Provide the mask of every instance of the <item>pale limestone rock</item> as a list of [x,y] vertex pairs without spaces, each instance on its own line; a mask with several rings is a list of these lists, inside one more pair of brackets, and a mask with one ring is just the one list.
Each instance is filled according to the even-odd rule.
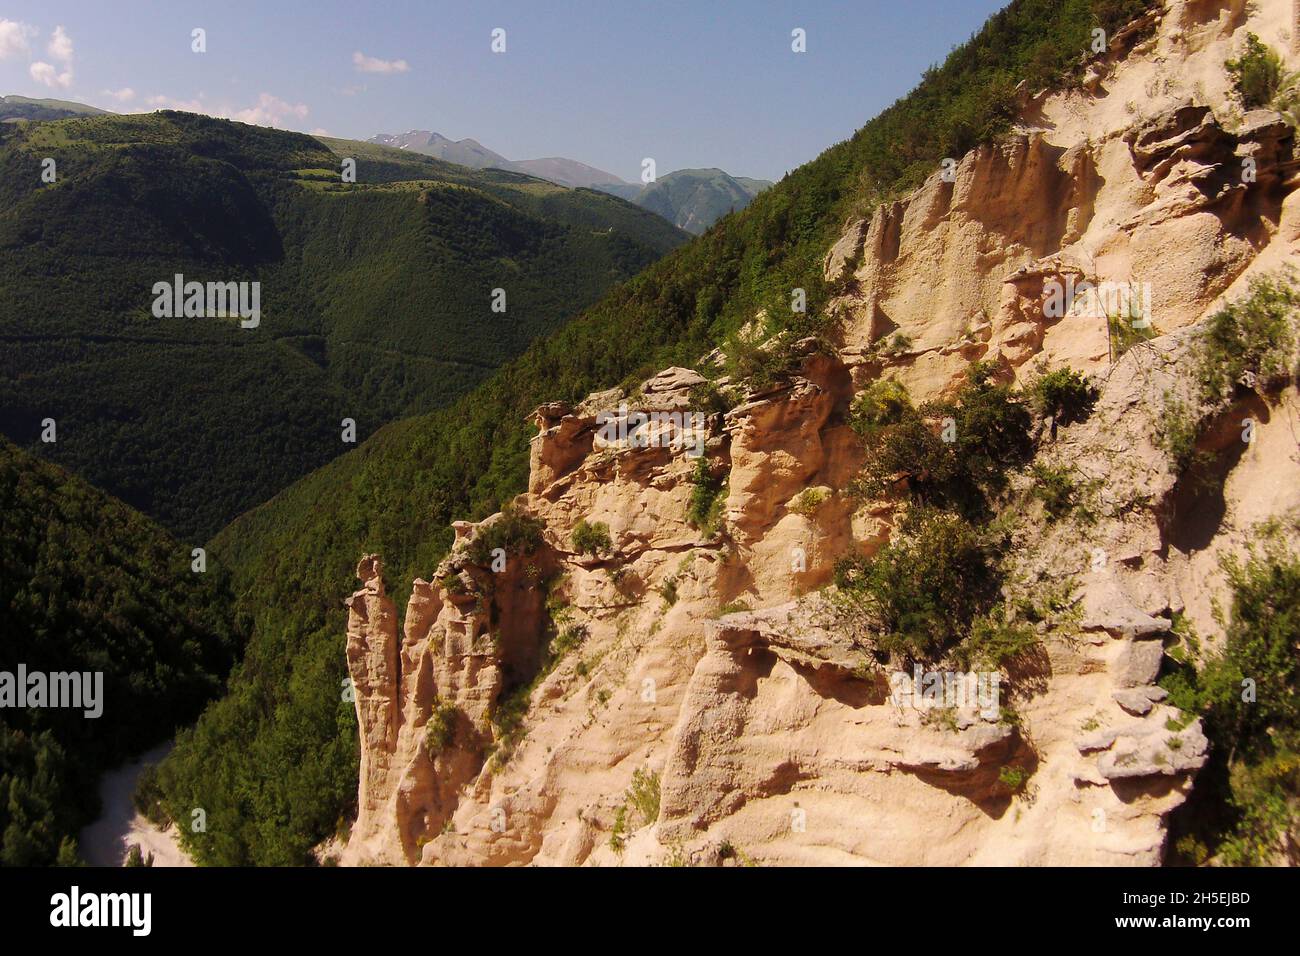
[[1159,641],[1131,641],[1126,643],[1116,663],[1117,682],[1120,687],[1129,688],[1139,687],[1153,683],[1158,675],[1163,657],[1163,649]]
[[691,389],[708,381],[696,371],[677,367],[671,367],[660,372],[645,381],[641,386],[642,396],[638,403],[641,408],[649,410],[668,410],[689,408]]
[[1155,704],[1167,698],[1168,694],[1163,688],[1147,686],[1119,689],[1112,696],[1126,712],[1139,716],[1144,716],[1152,711]]
[[[1186,725],[1154,684],[1171,613],[1181,611],[1211,645],[1218,638],[1210,601],[1225,594],[1219,557],[1241,553],[1250,525],[1300,506],[1300,470],[1289,425],[1300,415],[1300,394],[1289,388],[1224,483],[1225,517],[1206,529],[1177,508],[1179,485],[1157,440],[1165,393],[1188,395],[1188,331],[1255,276],[1297,259],[1300,203],[1290,169],[1291,137],[1270,115],[1236,115],[1222,66],[1250,29],[1276,48],[1292,23],[1287,2],[1171,0],[1149,41],[1120,34],[1083,89],[1048,95],[1021,89],[1023,127],[1003,143],[960,156],[953,184],[936,174],[910,196],[852,216],[823,259],[845,315],[835,357],[809,352],[790,379],[709,420],[708,459],[727,484],[722,526],[712,538],[686,522],[695,463],[680,448],[594,448],[597,415],[619,408],[683,409],[701,376],[669,368],[632,392],[610,388],[573,407],[556,403],[537,409],[528,490],[515,504],[544,522],[546,545],[499,576],[467,564],[464,550],[484,525],[457,523],[455,551],[411,591],[402,639],[375,560],[362,561],[362,588],[349,600],[348,663],[356,685],[362,754],[359,813],[343,862],[605,865],[659,863],[672,856],[725,866],[724,844],[763,864],[1154,865],[1162,859],[1166,816],[1185,799],[1209,747],[1197,720]],[[824,594],[834,560],[852,547],[869,554],[889,539],[897,520],[892,504],[853,502],[842,492],[862,458],[844,417],[855,392],[880,375],[904,383],[917,403],[952,392],[975,359],[993,359],[1020,383],[1064,363],[1093,375],[1102,392],[1092,416],[1046,440],[1039,459],[1069,465],[1100,484],[1096,523],[1028,521],[1017,551],[1027,580],[1074,583],[1079,633],[1044,632],[1038,661],[1004,689],[1018,720],[970,708],[937,714],[891,700],[890,673],[863,622],[842,617]],[[1151,283],[1156,338],[1113,363],[1105,322],[1081,310],[1045,316],[1048,283],[1080,278]],[[548,633],[542,579],[584,636],[544,677],[537,670]],[[635,772],[658,775],[662,800],[654,820],[625,811],[620,852],[610,840]],[[581,519],[607,522],[618,557],[591,561],[572,555],[571,530]],[[533,687],[519,738],[500,741],[489,716],[516,687]],[[436,699],[455,704],[459,717],[451,745],[431,756],[424,738]],[[791,508],[806,487],[833,491],[810,515]],[[1249,156],[1261,174],[1251,190],[1228,174]],[[1003,779],[1028,774],[1027,792],[1013,796]],[[904,349],[881,349],[897,332],[912,340]],[[489,760],[491,745],[514,750],[507,762]]]
[[[1113,574],[1103,574],[1090,581],[1084,596],[1081,627],[1086,630],[1104,630],[1116,636],[1139,638],[1160,634],[1169,630],[1170,624],[1168,620],[1151,616],[1138,609],[1127,596]],[[1160,645],[1156,642],[1157,651]]]

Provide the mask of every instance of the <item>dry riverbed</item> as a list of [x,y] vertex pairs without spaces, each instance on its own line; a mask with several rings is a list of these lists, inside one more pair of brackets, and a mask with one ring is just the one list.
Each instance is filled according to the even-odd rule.
[[162,831],[136,810],[131,799],[138,776],[147,766],[162,761],[173,745],[168,741],[136,759],[104,775],[99,786],[103,812],[98,820],[81,831],[79,844],[82,857],[89,865],[115,867],[124,865],[131,845],[138,844],[144,857],[154,854],[154,866],[194,866],[176,839],[175,828]]

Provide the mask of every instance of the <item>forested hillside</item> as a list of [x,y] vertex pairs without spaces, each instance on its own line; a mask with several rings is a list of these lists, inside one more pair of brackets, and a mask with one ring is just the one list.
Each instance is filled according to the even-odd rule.
[[[370,145],[331,140],[335,152],[313,137],[167,111],[149,115],[109,115],[0,126],[0,433],[67,467],[186,537],[200,541],[234,517],[345,450],[341,420],[354,419],[359,440],[394,418],[439,408],[471,388],[492,370],[686,238],[663,220],[609,196],[560,188],[519,174],[474,171]],[[260,281],[260,323],[243,329],[236,318],[155,318],[153,285],[177,274],[202,282]],[[39,441],[44,419],[56,420],[58,442]],[[355,159],[357,184],[342,183],[343,158]],[[492,311],[494,288],[505,290],[505,312]]]
[[[365,551],[382,553],[391,594],[404,607],[412,575],[429,575],[451,540],[450,520],[486,516],[525,486],[530,411],[542,402],[577,399],[598,388],[637,379],[669,364],[694,365],[711,347],[730,341],[738,372],[779,374],[784,353],[755,354],[732,339],[739,326],[766,306],[771,332],[826,333],[817,317],[829,294],[820,277],[821,259],[846,218],[924,181],[941,163],[1007,131],[1017,106],[1018,84],[1039,88],[1071,82],[1082,73],[1094,25],[1113,30],[1147,8],[1145,0],[1017,0],[926,76],[919,87],[857,132],[759,195],[745,211],[725,217],[702,237],[651,267],[447,409],[383,428],[362,447],[306,478],[217,535],[211,548],[235,569],[239,605],[257,618],[245,665],[226,698],[212,706],[164,765],[163,784],[172,812],[201,803],[219,824],[189,839],[191,849],[203,863],[304,863],[310,847],[344,819],[355,794],[355,738],[338,690],[345,676],[343,597],[355,588],[355,561]],[[792,288],[808,291],[808,320],[790,312]]]
[[7,706],[0,709],[0,864],[29,865],[76,861],[76,833],[97,814],[99,774],[165,738],[196,717],[204,703],[219,692],[239,647],[240,635],[225,574],[213,563],[202,574],[193,571],[191,551],[143,516],[55,466],[34,458],[0,437],[0,670],[15,676],[20,663],[31,672],[103,672],[102,716],[87,719],[83,710]]

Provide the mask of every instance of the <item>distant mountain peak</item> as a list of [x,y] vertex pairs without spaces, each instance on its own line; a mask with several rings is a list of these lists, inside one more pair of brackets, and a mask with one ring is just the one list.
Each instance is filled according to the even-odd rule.
[[688,232],[699,235],[725,214],[745,208],[758,193],[772,185],[769,181],[733,176],[716,167],[678,170],[660,177],[645,186],[631,198],[633,202],[667,219]]
[[497,168],[534,176],[571,188],[600,188],[604,186],[629,186],[620,177],[581,162],[563,157],[547,157],[539,159],[511,160],[470,138],[455,141],[438,133],[426,130],[411,130],[402,134],[379,134],[370,138],[369,142],[427,154],[443,160],[472,168]]
[[454,141],[438,133],[425,130],[411,130],[403,134],[377,134],[369,142],[426,154],[450,162],[474,168],[492,167],[530,175],[572,188],[594,188],[630,201],[659,215],[689,232],[700,234],[724,214],[744,208],[758,193],[773,184],[767,181],[733,176],[716,167],[682,169],[665,175],[647,185],[628,182],[613,174],[573,159],[562,157],[548,157],[524,160],[510,160],[470,138]]

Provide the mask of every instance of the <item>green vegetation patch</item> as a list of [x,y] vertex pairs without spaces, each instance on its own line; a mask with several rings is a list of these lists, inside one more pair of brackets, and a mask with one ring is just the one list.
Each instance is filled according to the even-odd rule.
[[956,509],[972,519],[988,515],[990,499],[1006,488],[1008,471],[1025,463],[1032,455],[1031,418],[1027,407],[1010,386],[996,383],[992,365],[977,362],[968,369],[968,381],[952,402],[932,402],[915,410],[903,389],[892,383],[877,383],[863,392],[850,410],[850,426],[863,438],[865,465],[850,487],[854,494],[869,498],[889,497],[900,484],[911,497],[926,505]]
[[911,660],[936,660],[946,650],[968,638],[977,617],[990,611],[998,597],[1001,580],[998,566],[1004,543],[955,514],[921,507],[910,511],[895,537],[870,559],[852,556],[837,561],[834,580],[843,595],[867,615],[878,649]]
[[1098,397],[1098,389],[1088,381],[1087,377],[1066,366],[1039,376],[1028,389],[1033,410],[1041,416],[1052,418],[1054,424],[1067,426],[1087,419]]
[[1200,671],[1188,662],[1160,680],[1170,693],[1170,702],[1188,714],[1201,714],[1212,745],[1211,760],[1199,777],[1194,799],[1176,813],[1172,828],[1175,860],[1199,864],[1214,854],[1227,865],[1294,865],[1300,828],[1300,560],[1274,528],[1243,560],[1227,559],[1224,564],[1231,595],[1222,650],[1210,656]]
[[687,521],[693,527],[699,530],[707,538],[713,538],[721,527],[726,497],[726,481],[724,477],[714,474],[712,465],[706,456],[699,456],[691,477],[693,488],[688,508]]
[[574,527],[571,538],[574,550],[579,554],[589,554],[593,556],[611,552],[613,548],[607,523],[601,522],[589,523],[586,519],[581,519]]
[[502,511],[500,517],[485,527],[478,530],[466,550],[467,560],[476,565],[485,567],[491,564],[495,552],[502,551],[507,555],[530,555],[543,543],[544,524],[541,520],[519,510],[512,505],[507,505]]

